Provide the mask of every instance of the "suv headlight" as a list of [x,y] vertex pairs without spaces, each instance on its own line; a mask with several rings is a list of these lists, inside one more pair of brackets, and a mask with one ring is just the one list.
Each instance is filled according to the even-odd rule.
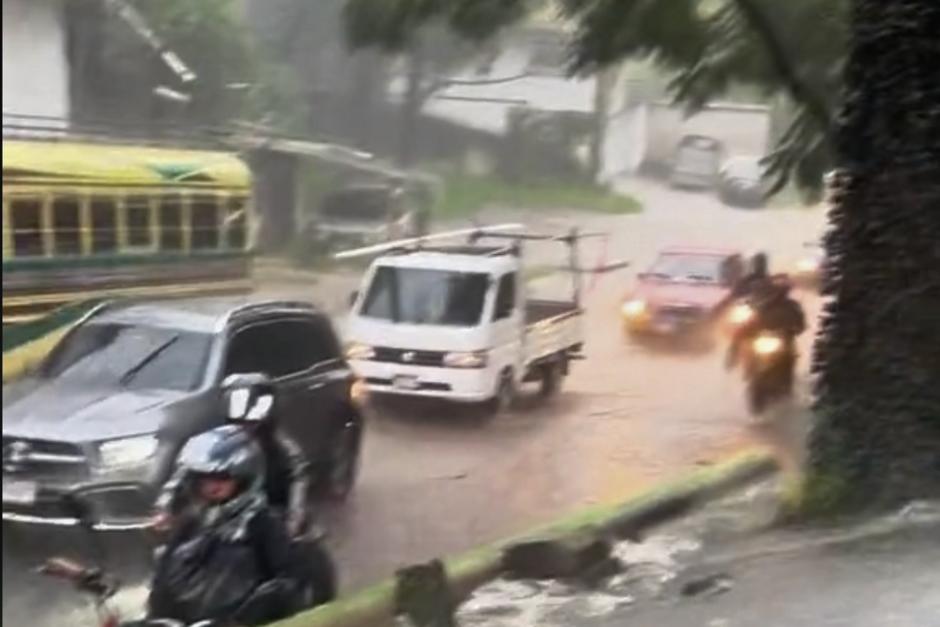
[[443,363],[446,367],[459,368],[484,368],[488,362],[488,355],[486,351],[475,351],[471,352],[451,352],[444,354]]
[[375,355],[375,350],[372,346],[360,343],[355,343],[355,342],[348,345],[346,349],[346,357],[350,360],[367,360],[372,359]]
[[100,442],[98,449],[101,469],[108,471],[143,465],[154,455],[157,449],[158,441],[155,435],[143,435]]

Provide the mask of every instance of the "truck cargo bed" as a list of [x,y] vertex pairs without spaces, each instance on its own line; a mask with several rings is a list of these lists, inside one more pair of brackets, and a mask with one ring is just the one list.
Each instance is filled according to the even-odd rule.
[[529,300],[526,304],[526,325],[532,325],[551,318],[576,314],[579,310],[576,304],[570,301],[538,300]]

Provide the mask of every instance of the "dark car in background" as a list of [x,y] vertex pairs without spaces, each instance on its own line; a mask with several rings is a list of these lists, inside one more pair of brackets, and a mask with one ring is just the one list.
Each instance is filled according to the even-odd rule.
[[760,157],[752,156],[736,156],[725,161],[720,170],[718,190],[720,198],[725,205],[747,208],[759,208],[764,206],[770,187],[766,174],[766,170]]
[[429,192],[420,187],[413,188],[405,184],[377,182],[366,182],[347,185],[326,194],[321,201],[317,212],[305,226],[306,240],[319,249],[332,250],[346,246],[358,246],[380,243],[397,239],[415,237],[427,233],[429,226],[431,197]]
[[[355,397],[357,386],[328,317],[306,303],[265,301],[234,303],[230,300],[192,300],[154,304],[112,304],[101,308],[70,330],[35,373],[3,391],[3,520],[27,523],[72,524],[60,510],[61,494],[78,485],[124,481],[139,482],[155,490],[168,478],[181,447],[191,437],[222,423],[220,384],[229,374],[263,372],[274,378],[279,388],[278,414],[282,424],[306,451],[320,489],[333,497],[344,497],[355,481],[363,424],[362,411]],[[119,511],[125,504],[109,501],[98,506],[120,518],[145,517],[148,513]]]

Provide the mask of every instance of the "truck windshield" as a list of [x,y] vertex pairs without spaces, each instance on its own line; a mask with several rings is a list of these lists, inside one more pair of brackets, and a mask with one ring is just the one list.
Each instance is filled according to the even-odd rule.
[[98,386],[122,386],[139,389],[167,389],[185,391],[193,390],[201,382],[211,341],[211,335],[156,327],[116,323],[91,323],[78,328],[58,346],[43,369],[42,376],[67,381],[76,381]]
[[489,274],[384,266],[377,269],[360,312],[361,316],[405,323],[465,327],[476,326],[480,322],[489,281]]

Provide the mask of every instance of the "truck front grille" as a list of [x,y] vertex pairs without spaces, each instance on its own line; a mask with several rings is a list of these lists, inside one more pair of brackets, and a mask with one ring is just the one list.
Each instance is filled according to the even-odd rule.
[[389,363],[397,363],[410,365],[438,367],[442,366],[445,353],[437,351],[428,351],[383,347],[375,347],[375,354],[371,360],[375,361]]

